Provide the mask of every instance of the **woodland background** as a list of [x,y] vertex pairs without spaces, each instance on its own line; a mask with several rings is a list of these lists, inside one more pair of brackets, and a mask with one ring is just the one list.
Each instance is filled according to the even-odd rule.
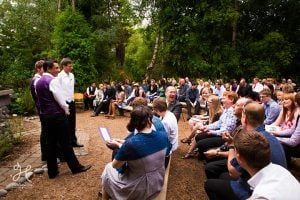
[[34,62],[42,58],[53,58],[59,60],[64,57],[70,57],[74,62],[74,72],[76,79],[76,90],[81,92],[93,81],[98,82],[105,79],[122,81],[126,78],[137,81],[141,81],[146,77],[156,78],[167,77],[183,77],[211,79],[221,78],[226,81],[243,77],[249,80],[255,76],[261,77],[292,78],[295,82],[299,81],[300,57],[300,0],[162,0],[9,0],[0,0],[0,84],[2,88],[14,88],[20,100],[24,103],[20,107],[28,106],[25,96],[29,96],[28,85],[29,80],[34,74]]

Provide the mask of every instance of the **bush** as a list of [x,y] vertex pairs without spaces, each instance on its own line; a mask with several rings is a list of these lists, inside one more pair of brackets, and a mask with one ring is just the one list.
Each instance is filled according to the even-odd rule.
[[1,158],[8,153],[12,146],[13,142],[13,138],[12,134],[11,134],[7,131],[1,134],[0,135],[0,158]]
[[18,144],[21,140],[23,128],[23,117],[16,117],[18,118],[13,118],[8,120],[8,122],[5,122],[6,127],[1,131],[0,132],[0,159],[2,158],[9,153],[13,146],[13,145]]
[[31,95],[30,89],[28,88],[23,88],[25,89],[20,89],[15,92],[12,98],[12,102],[9,107],[10,111],[13,113],[24,115],[30,115],[35,113],[36,112],[35,107],[35,105]]

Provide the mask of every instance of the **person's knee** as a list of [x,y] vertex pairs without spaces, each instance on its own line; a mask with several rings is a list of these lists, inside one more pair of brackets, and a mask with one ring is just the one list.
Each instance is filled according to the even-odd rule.
[[207,179],[204,183],[204,188],[206,192],[208,195],[209,196],[210,196],[211,192],[212,194],[215,188],[214,187],[214,179]]
[[213,166],[209,163],[208,162],[205,166],[205,172],[207,179],[212,178],[214,177],[212,177],[214,173],[213,174],[214,170]]

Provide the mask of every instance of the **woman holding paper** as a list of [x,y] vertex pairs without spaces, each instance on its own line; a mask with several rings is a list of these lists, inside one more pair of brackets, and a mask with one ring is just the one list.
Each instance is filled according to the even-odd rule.
[[102,195],[103,199],[152,199],[159,193],[162,188],[164,179],[165,169],[164,163],[167,152],[168,138],[164,131],[157,131],[151,123],[152,119],[151,110],[145,106],[139,106],[132,111],[130,121],[127,126],[128,131],[132,133],[125,139],[123,145],[122,143],[114,140],[112,140],[107,144],[113,146],[115,145],[120,147],[112,162],[107,164],[102,174]]
[[189,124],[191,129],[191,133],[188,137],[181,140],[182,143],[191,143],[192,139],[196,134],[199,129],[205,124],[209,124],[214,122],[218,120],[221,115],[223,111],[219,97],[215,95],[210,95],[207,101],[209,112],[208,121],[204,120],[207,118],[201,118],[201,116],[198,117],[200,118],[194,118],[194,117],[189,120]]

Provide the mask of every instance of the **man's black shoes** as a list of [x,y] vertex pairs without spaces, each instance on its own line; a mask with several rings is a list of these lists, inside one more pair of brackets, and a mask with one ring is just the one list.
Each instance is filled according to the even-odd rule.
[[49,173],[48,171],[48,175],[49,179],[53,179],[57,177],[59,173],[58,171],[57,171],[53,173]]
[[75,174],[87,171],[88,170],[91,168],[91,165],[87,165],[85,166],[81,166],[75,170],[72,171],[73,174]]
[[83,147],[84,145],[77,143],[79,142],[74,142],[73,144],[72,142],[72,147]]

